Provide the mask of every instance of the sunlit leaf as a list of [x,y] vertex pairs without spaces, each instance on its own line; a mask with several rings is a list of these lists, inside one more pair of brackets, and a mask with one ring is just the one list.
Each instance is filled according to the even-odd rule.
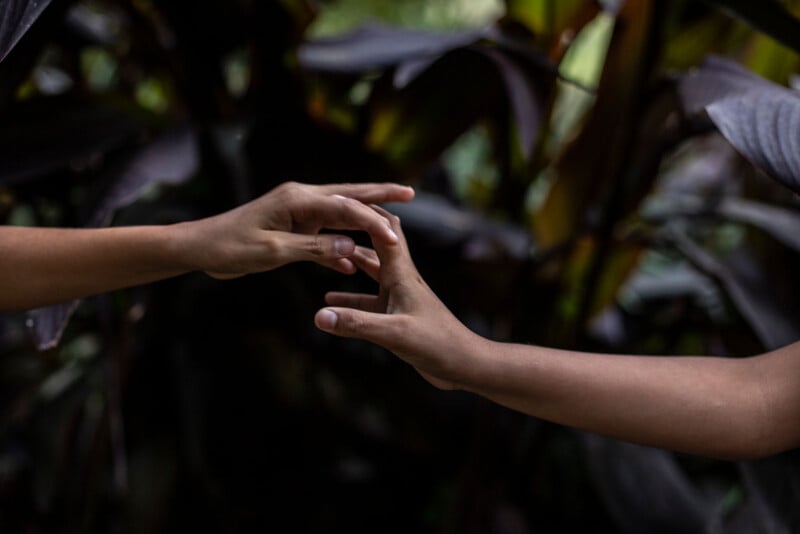
[[652,13],[652,3],[645,0],[634,0],[624,3],[613,33],[595,104],[587,121],[578,135],[560,154],[552,170],[553,181],[543,205],[535,214],[535,230],[543,247],[555,246],[573,237],[584,222],[592,200],[615,179],[630,156],[626,151],[630,145],[635,103],[643,86],[646,66],[645,53]]
[[559,59],[565,50],[564,44],[569,42],[574,35],[599,12],[600,8],[598,2],[583,0],[559,0],[555,1],[547,0],[535,2],[526,0],[509,0],[507,4],[507,16],[524,24],[537,36],[544,36],[550,49],[551,58]]
[[47,7],[51,0],[3,0],[0,4],[0,62],[4,59]]

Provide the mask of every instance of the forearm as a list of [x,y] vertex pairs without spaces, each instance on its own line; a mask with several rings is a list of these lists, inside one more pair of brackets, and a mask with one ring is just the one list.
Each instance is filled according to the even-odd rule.
[[[764,381],[776,383],[782,377],[757,377],[758,373],[770,373],[770,361],[753,359],[734,359],[703,357],[647,357],[579,353],[527,346],[487,342],[472,346],[483,353],[474,358],[481,363],[465,388],[516,410],[551,421],[629,441],[708,456],[729,458],[759,456],[793,446],[794,433],[790,436],[781,433],[780,418],[787,415],[784,404],[798,400],[781,398],[783,389],[762,388]],[[784,421],[795,427],[798,422]]]
[[103,229],[72,229],[0,227],[0,311],[23,310],[162,279],[184,273],[191,269],[182,254],[178,236],[180,225],[107,228]]

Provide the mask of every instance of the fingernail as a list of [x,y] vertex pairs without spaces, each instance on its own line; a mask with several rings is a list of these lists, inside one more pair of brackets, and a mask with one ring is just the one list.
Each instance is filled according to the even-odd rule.
[[335,328],[338,321],[338,317],[336,313],[331,310],[327,309],[322,309],[317,315],[317,323],[318,327],[324,330],[332,330]]
[[337,194],[333,194],[335,195],[331,195],[335,198],[343,200],[347,200],[347,197]]
[[388,228],[387,229],[387,233],[386,231],[388,237],[395,242],[399,241],[399,239],[397,235],[392,229]]
[[334,241],[334,250],[337,256],[341,257],[350,256],[354,252],[355,248],[355,243],[350,239],[342,237],[337,237]]

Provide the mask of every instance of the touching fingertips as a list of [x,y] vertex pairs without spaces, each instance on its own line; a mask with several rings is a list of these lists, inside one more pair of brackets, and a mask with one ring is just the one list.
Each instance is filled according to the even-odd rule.
[[338,315],[333,311],[329,309],[323,309],[318,312],[316,316],[316,323],[317,327],[323,330],[332,330],[335,328],[338,321]]

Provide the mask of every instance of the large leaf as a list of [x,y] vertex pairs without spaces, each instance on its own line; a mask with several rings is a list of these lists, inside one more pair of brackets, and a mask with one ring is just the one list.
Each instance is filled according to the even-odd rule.
[[750,200],[734,197],[719,199],[712,198],[707,199],[698,195],[680,194],[671,194],[653,199],[643,210],[643,217],[660,222],[666,222],[679,217],[690,217],[714,215],[728,220],[747,224],[762,230],[787,246],[800,252],[800,211],[770,205]]
[[51,0],[1,0],[0,5],[0,61],[4,60],[7,55],[47,7]]
[[82,102],[63,97],[30,100],[16,106],[3,115],[0,125],[0,184],[11,184],[38,177],[47,173],[124,146],[144,130],[144,125],[130,114],[99,105]]
[[496,49],[488,48],[482,50],[496,65],[506,86],[506,91],[519,136],[519,140],[523,155],[526,159],[530,157],[536,141],[544,113],[543,104],[546,100],[546,96],[552,84],[542,82],[541,72],[534,73],[515,58]]
[[[161,184],[177,185],[185,182],[197,171],[200,162],[197,136],[192,128],[185,127],[166,134],[140,150],[125,163],[115,180],[99,199],[86,226],[103,226],[108,225],[114,212],[134,202],[150,187]],[[39,350],[46,350],[57,345],[70,318],[77,308],[78,300],[38,309],[30,312],[35,343]]]
[[796,192],[800,191],[800,95],[796,92],[763,79],[728,60],[712,57],[702,66],[682,79],[678,87],[685,106],[690,113],[704,109],[725,138],[745,157],[769,175]]
[[588,468],[596,486],[610,513],[614,518],[621,533],[630,534],[646,532],[655,533],[679,532],[686,533],[701,533],[719,510],[715,505],[723,498],[722,492],[718,489],[711,496],[695,487],[676,459],[674,454],[668,451],[622,442],[587,433],[580,433],[581,439]]
[[779,303],[775,289],[770,286],[763,273],[749,264],[738,268],[732,263],[722,261],[701,247],[689,237],[676,225],[671,225],[668,229],[669,236],[678,248],[696,268],[714,278],[725,290],[734,305],[756,334],[764,347],[771,350],[787,345],[800,339],[800,325],[794,320],[794,316]]
[[450,50],[468,45],[479,39],[482,32],[478,30],[448,33],[437,33],[395,28],[374,24],[369,24],[343,36],[313,40],[301,46],[297,52],[301,65],[310,70],[325,72],[358,74],[371,70],[376,70],[394,66],[412,59],[435,58]]
[[488,260],[498,255],[523,261],[529,258],[533,245],[530,234],[518,226],[493,222],[480,213],[455,206],[448,202],[442,197],[430,193],[418,192],[413,202],[406,204],[388,204],[387,208],[401,218],[405,227],[423,234],[432,243],[445,247],[459,246],[470,260]]
[[709,3],[714,4],[738,18],[743,20],[758,30],[770,36],[800,53],[800,22],[781,2],[774,0],[763,0],[756,2],[749,0],[705,0]]
[[[438,65],[447,64],[446,57],[453,51],[471,50],[483,54],[494,64],[506,88],[506,93],[517,128],[523,156],[529,157],[534,147],[543,113],[543,103],[547,100],[555,69],[541,54],[529,48],[527,44],[504,34],[501,28],[490,27],[486,29],[446,33],[426,32],[393,28],[371,24],[343,36],[312,41],[300,47],[298,57],[304,67],[312,71],[346,74],[361,74],[375,70],[395,68],[394,87],[402,91],[425,72]],[[460,84],[449,89],[453,92],[470,90],[469,85]],[[490,41],[498,46],[485,46],[482,40]]]

